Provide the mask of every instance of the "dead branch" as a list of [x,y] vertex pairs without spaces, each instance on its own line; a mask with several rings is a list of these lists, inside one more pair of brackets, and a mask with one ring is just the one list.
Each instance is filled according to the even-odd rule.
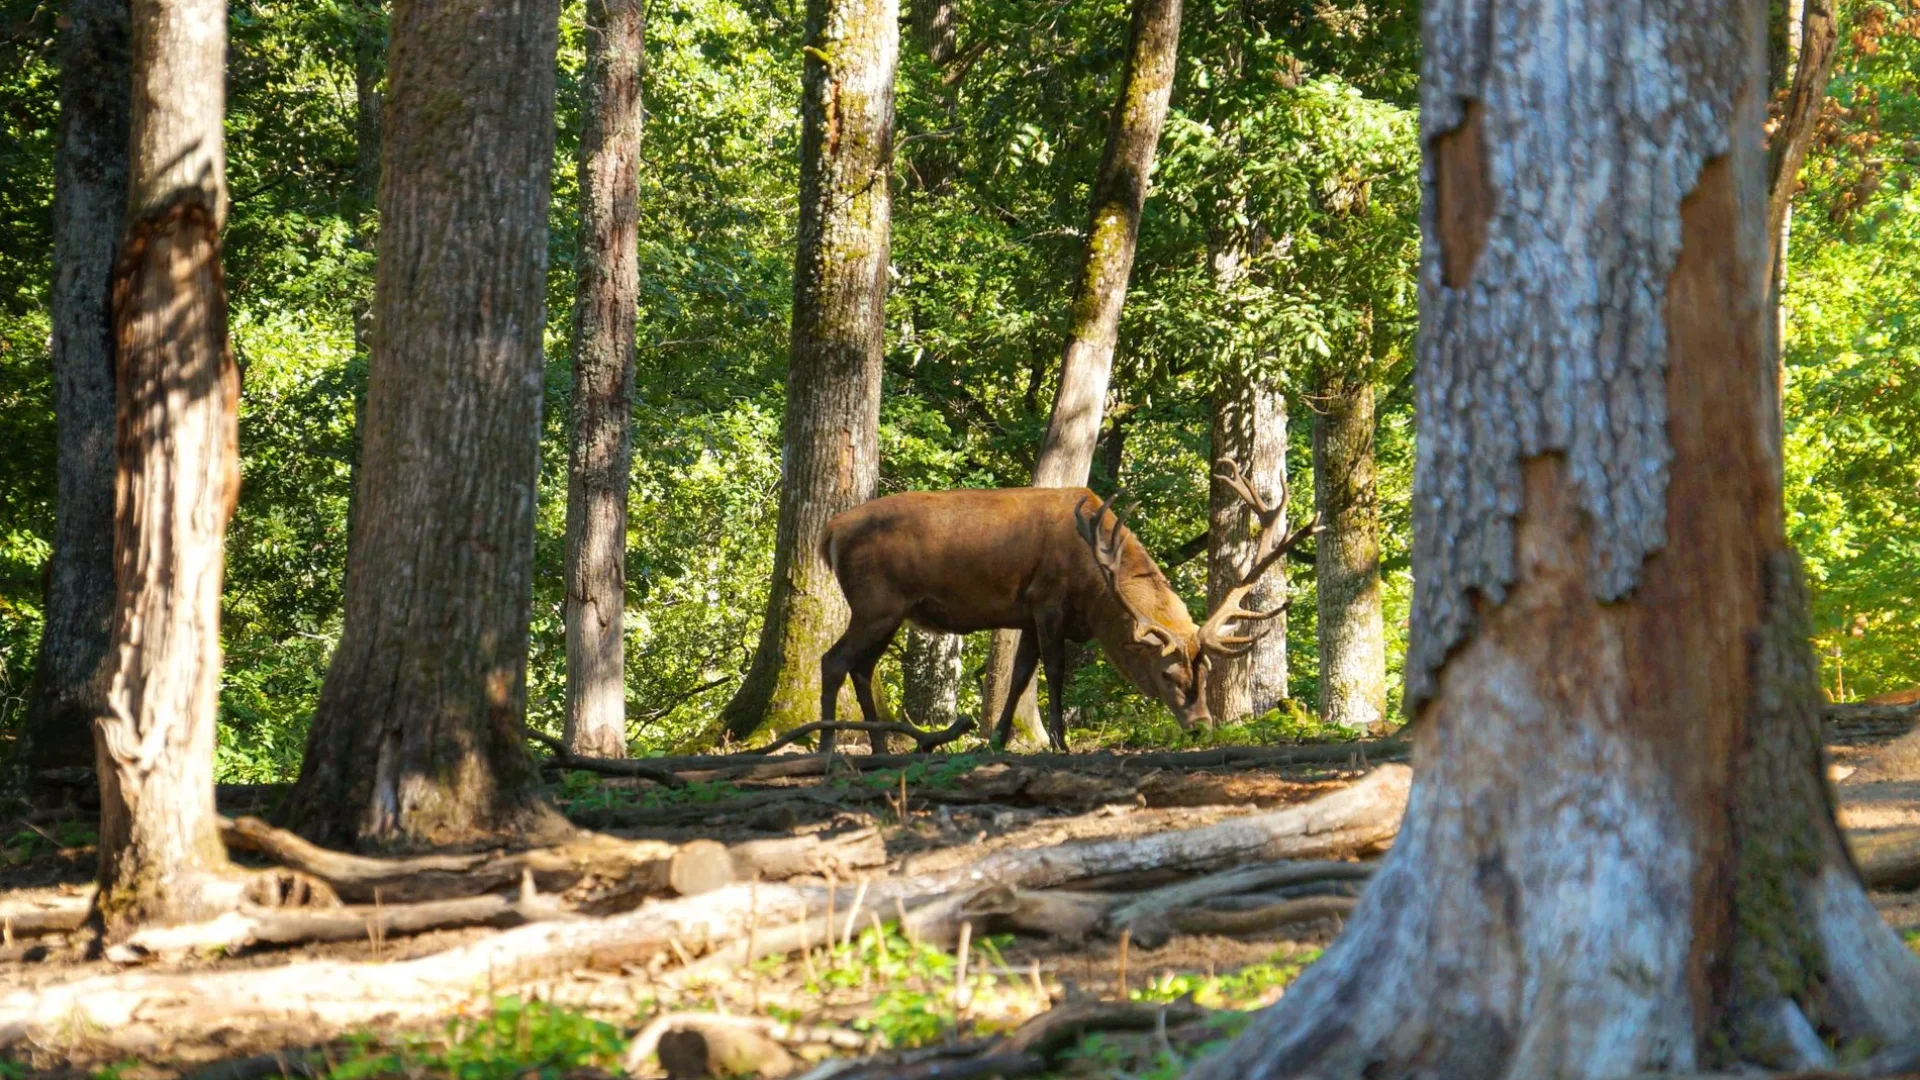
[[1203,934],[1227,936],[1249,936],[1332,916],[1347,916],[1359,900],[1341,896],[1314,896],[1283,901],[1250,910],[1222,910],[1198,908],[1169,913],[1167,919],[1175,932],[1183,934]]
[[816,721],[800,725],[769,744],[745,756],[764,757],[817,733],[861,732],[869,734],[904,735],[915,741],[916,753],[924,754],[956,740],[971,732],[975,726],[972,717],[960,717],[943,729],[929,731],[909,724],[888,722]]
[[460,927],[489,926],[503,929],[541,921],[579,917],[554,898],[535,895],[529,890],[518,896],[492,895],[412,904],[300,909],[274,909],[248,905],[203,923],[141,930],[119,948],[127,951],[109,958],[132,962],[150,956],[186,954],[222,949],[233,952],[320,942],[379,939]]
[[1309,882],[1338,880],[1365,881],[1375,868],[1369,863],[1294,861],[1243,866],[1123,898],[1109,913],[1102,929],[1114,937],[1123,929],[1130,930],[1134,940],[1146,947],[1156,947],[1177,930],[1168,917],[1198,907],[1215,898],[1262,891]]
[[671,789],[686,788],[686,782],[672,771],[658,766],[649,759],[619,759],[591,757],[573,754],[560,739],[527,727],[523,734],[546,747],[552,756],[547,764],[562,769],[572,769],[645,779]]
[[519,852],[426,855],[406,858],[376,858],[329,850],[254,818],[222,819],[222,837],[230,849],[254,853],[327,882],[347,902],[415,903],[476,895],[514,886],[529,872],[542,891],[561,891],[588,877],[633,892],[693,895],[734,881],[731,859],[723,845],[701,840],[679,845],[658,841],[628,841],[589,833],[568,844]]

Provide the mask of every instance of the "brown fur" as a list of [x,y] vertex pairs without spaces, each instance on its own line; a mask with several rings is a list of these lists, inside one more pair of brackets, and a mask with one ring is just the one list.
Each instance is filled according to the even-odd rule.
[[[1084,500],[1108,530],[1115,519],[1085,487],[903,492],[840,513],[829,522],[823,551],[853,612],[848,629],[822,661],[822,718],[831,720],[840,682],[851,674],[866,720],[880,719],[871,702],[870,671],[903,621],[954,634],[1002,628],[1022,630],[1014,681],[1023,686],[1043,658],[1048,671],[1050,735],[1057,748],[1065,748],[1061,695],[1066,675],[1066,644],[1098,638],[1113,664],[1140,690],[1166,703],[1185,726],[1210,719],[1205,704],[1206,669],[1193,620],[1145,548],[1122,527],[1118,583],[1132,609],[1152,618],[1178,641],[1172,654],[1135,639],[1136,618],[1113,595],[1091,551],[1076,530],[1075,510]],[[1013,709],[1010,703],[997,724],[995,742],[1005,743]]]

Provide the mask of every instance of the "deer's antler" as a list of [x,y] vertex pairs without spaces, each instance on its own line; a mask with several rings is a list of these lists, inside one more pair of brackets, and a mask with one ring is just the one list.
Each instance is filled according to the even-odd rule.
[[[1197,636],[1204,651],[1228,657],[1244,655],[1271,626],[1270,621],[1286,612],[1289,601],[1285,598],[1273,609],[1261,612],[1244,607],[1244,600],[1265,573],[1300,542],[1320,529],[1317,517],[1291,532],[1286,531],[1285,511],[1291,494],[1283,480],[1278,499],[1270,505],[1261,497],[1233,459],[1222,459],[1216,477],[1229,486],[1250,508],[1259,523],[1259,552],[1252,567],[1226,594],[1199,629]],[[1226,632],[1233,622],[1251,624],[1247,632],[1237,635]]]
[[[1086,511],[1087,504],[1095,497],[1088,495],[1075,508],[1076,530],[1089,548],[1106,581],[1109,591],[1134,621],[1134,641],[1156,645],[1165,656],[1179,649],[1178,637],[1163,625],[1134,606],[1120,586],[1119,575],[1125,510],[1120,505],[1121,496],[1117,495],[1090,515]],[[1112,530],[1103,529],[1102,520],[1110,511],[1113,518]]]

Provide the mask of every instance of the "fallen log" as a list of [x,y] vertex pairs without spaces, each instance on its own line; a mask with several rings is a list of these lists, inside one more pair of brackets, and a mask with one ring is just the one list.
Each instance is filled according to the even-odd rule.
[[124,943],[109,950],[108,958],[127,963],[153,957],[224,950],[237,953],[257,948],[352,940],[375,940],[461,927],[488,926],[504,929],[536,922],[580,917],[563,904],[525,888],[519,896],[491,895],[413,904],[296,909],[265,908],[249,905],[204,922],[141,930]]
[[1052,888],[1110,876],[1155,871],[1203,872],[1255,861],[1322,858],[1358,853],[1387,842],[1397,833],[1410,785],[1410,770],[1404,765],[1384,765],[1350,787],[1305,804],[1230,819],[1194,829],[1125,838],[1067,843],[1045,848],[1001,850],[972,865],[929,877],[952,888],[1007,884],[1030,888]]
[[767,881],[778,881],[802,876],[849,875],[854,871],[883,866],[888,860],[886,845],[877,828],[868,828],[833,836],[815,834],[741,842],[729,846],[728,850],[737,877]]
[[80,928],[86,921],[92,906],[92,890],[79,895],[0,904],[0,940],[11,946],[12,938],[71,932]]
[[540,890],[557,893],[586,878],[633,892],[693,895],[730,883],[735,877],[726,847],[708,840],[676,845],[662,841],[626,841],[591,833],[565,845],[524,851],[426,855],[403,858],[379,858],[332,851],[254,818],[222,819],[221,836],[230,849],[254,853],[327,882],[342,899],[351,903],[415,903],[495,892],[515,885],[529,872]]
[[1920,887],[1920,827],[1901,827],[1866,833],[1847,832],[1846,839],[1865,884],[1872,889],[1908,890]]

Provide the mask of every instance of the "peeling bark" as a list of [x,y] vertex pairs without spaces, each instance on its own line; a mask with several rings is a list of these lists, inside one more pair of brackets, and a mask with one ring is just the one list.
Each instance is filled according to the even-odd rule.
[[408,846],[471,842],[510,833],[544,839],[569,829],[543,799],[523,738],[540,415],[558,0],[506,5],[484,0],[437,4],[400,0],[392,6],[374,335],[356,513],[350,543],[342,640],[329,669],[288,813],[311,838],[330,845]]
[[829,518],[872,497],[878,479],[878,435],[891,207],[890,187],[899,24],[897,0],[809,0],[802,116],[800,215],[795,266],[795,295],[784,422],[781,497],[773,576],[760,640],[744,683],[723,711],[722,722],[728,735],[741,740],[766,725],[779,732],[818,718],[821,660],[847,620],[848,608],[820,549]]
[[35,681],[26,722],[29,773],[92,765],[94,719],[106,715],[115,595],[113,549],[115,387],[110,285],[114,261],[126,218],[130,50],[127,0],[69,0],[63,10],[57,46],[60,71],[60,120],[55,165],[53,281],[49,299],[54,400],[57,429],[57,491],[53,554],[48,570],[44,623],[35,664]]
[[113,275],[116,369],[116,499],[112,540],[116,592],[108,712],[95,720],[97,771],[101,788],[100,863],[95,912],[110,939],[141,925],[188,921],[224,905],[238,889],[219,838],[212,772],[222,653],[219,632],[225,532],[239,491],[237,436],[238,374],[229,351],[219,235],[225,209],[223,124],[226,9],[221,0],[137,0],[131,7],[133,79],[128,186],[129,231]]
[[564,743],[571,755],[626,757],[624,651],[625,550],[631,446],[631,404],[638,290],[638,172],[642,118],[641,79],[644,60],[644,12],[641,0],[593,0],[587,7],[587,58],[585,116],[579,154],[581,224],[572,352],[574,371],[567,522],[567,589],[566,594],[567,692]]
[[1762,3],[1647,3],[1630,12],[1549,0],[1443,0],[1425,7],[1425,203],[1415,520],[1417,588],[1408,674],[1417,770],[1404,828],[1336,945],[1231,1047],[1192,1073],[1199,1080],[1363,1076],[1601,1077],[1743,1065],[1802,1067],[1857,1039],[1876,1049],[1920,1035],[1920,964],[1875,914],[1839,839],[1824,771],[1804,597],[1785,538],[1768,300]]

